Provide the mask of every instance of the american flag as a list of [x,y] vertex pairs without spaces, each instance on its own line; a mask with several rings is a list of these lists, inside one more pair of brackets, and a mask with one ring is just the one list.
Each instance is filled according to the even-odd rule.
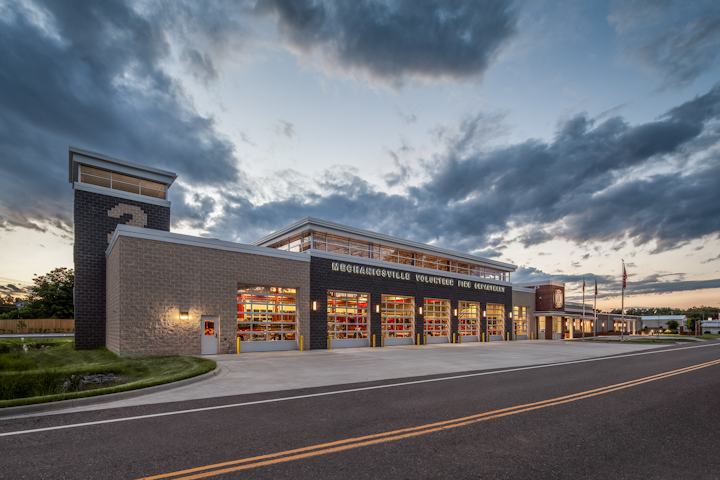
[[623,261],[623,268],[622,266],[623,273],[622,288],[623,290],[626,289],[627,278],[627,274],[624,263]]
[[598,290],[597,281],[595,278],[595,296],[599,295],[598,294]]
[[586,286],[584,276],[583,279],[583,284],[582,291],[585,292],[585,288]]

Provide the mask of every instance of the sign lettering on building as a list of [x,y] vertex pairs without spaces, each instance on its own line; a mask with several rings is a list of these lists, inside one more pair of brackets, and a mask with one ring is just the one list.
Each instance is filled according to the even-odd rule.
[[[373,276],[398,279],[401,280],[411,280],[411,274],[408,272],[402,272],[394,270],[365,266],[348,264],[339,262],[332,262],[332,270],[334,271]],[[497,285],[490,284],[429,275],[419,274],[415,274],[415,281],[423,283],[428,283],[440,285],[453,286],[456,284],[460,287],[478,290],[483,290],[504,293],[506,287]]]

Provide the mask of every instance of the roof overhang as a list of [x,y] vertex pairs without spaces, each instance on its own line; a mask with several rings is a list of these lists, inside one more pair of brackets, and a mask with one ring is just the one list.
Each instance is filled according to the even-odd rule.
[[515,283],[514,285],[521,287],[530,288],[536,288],[540,286],[545,286],[547,285],[560,287],[564,287],[566,283],[549,280],[539,280],[541,281],[529,282]]
[[78,181],[78,165],[86,165],[109,170],[165,184],[168,188],[174,182],[177,177],[175,173],[115,158],[99,153],[70,146],[69,149],[69,182],[74,183]]
[[441,255],[454,260],[469,261],[502,270],[512,272],[517,271],[517,266],[512,264],[502,262],[413,241],[349,226],[312,217],[306,217],[251,243],[252,245],[267,246],[283,238],[297,234],[309,229],[320,230],[327,233],[350,237],[374,243],[380,243],[394,247],[410,249],[433,255]]

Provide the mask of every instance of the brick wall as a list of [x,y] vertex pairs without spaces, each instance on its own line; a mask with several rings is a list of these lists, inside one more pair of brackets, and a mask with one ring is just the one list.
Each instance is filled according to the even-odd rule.
[[[564,311],[564,287],[561,287],[549,285],[541,285],[536,290],[536,311]],[[554,291],[559,288],[563,293],[563,307],[557,308],[554,305]]]
[[119,249],[114,248],[110,253],[106,261],[106,339],[105,344],[107,348],[114,352],[121,352],[120,333],[120,256]]
[[170,231],[170,208],[76,189],[74,193],[74,255],[75,277],[75,347],[81,349],[98,347],[106,344],[106,266],[105,251],[109,243],[108,235],[114,232],[116,225],[129,223],[158,230]]
[[[201,341],[201,315],[219,315],[219,353],[236,353],[237,305],[237,284],[297,288],[297,318],[299,335],[304,335],[306,346],[310,336],[309,314],[310,310],[310,263],[297,260],[285,259],[121,236],[116,243],[108,259],[107,282],[108,299],[112,296],[112,289],[118,284],[118,307],[116,312],[111,311],[112,302],[108,301],[108,349],[125,356],[140,355],[200,355]],[[189,320],[179,320],[179,306],[189,307]],[[116,323],[119,341],[113,339]]]
[[[335,290],[370,294],[370,335],[375,334],[378,342],[381,337],[381,314],[375,312],[375,305],[380,304],[383,294],[388,295],[410,296],[415,298],[415,335],[423,332],[423,317],[417,314],[417,307],[422,306],[425,298],[451,300],[451,334],[458,332],[458,320],[452,313],[458,308],[458,301],[469,301],[480,302],[484,311],[486,303],[503,304],[506,310],[506,331],[510,331],[511,325],[507,315],[512,309],[512,287],[506,287],[503,293],[459,287],[456,280],[454,286],[438,285],[415,281],[415,273],[411,273],[410,280],[402,280],[379,276],[374,276],[334,271],[332,269],[333,260],[313,256],[311,264],[311,292],[310,301],[318,301],[317,311],[310,313],[310,349],[327,349],[327,290]],[[403,272],[401,265],[389,263],[384,269]],[[442,277],[441,272],[428,270],[427,275]],[[361,266],[362,263],[350,261],[343,262]],[[485,331],[485,322],[481,319],[481,331]],[[483,282],[478,277],[477,282]]]

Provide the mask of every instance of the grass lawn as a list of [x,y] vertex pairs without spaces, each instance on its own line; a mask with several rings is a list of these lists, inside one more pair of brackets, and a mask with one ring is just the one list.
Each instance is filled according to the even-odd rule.
[[215,361],[193,357],[174,356],[121,358],[105,348],[86,350],[74,350],[73,339],[27,339],[23,342],[19,339],[0,339],[0,408],[4,407],[56,401],[118,392],[173,382],[205,373],[215,368]]

